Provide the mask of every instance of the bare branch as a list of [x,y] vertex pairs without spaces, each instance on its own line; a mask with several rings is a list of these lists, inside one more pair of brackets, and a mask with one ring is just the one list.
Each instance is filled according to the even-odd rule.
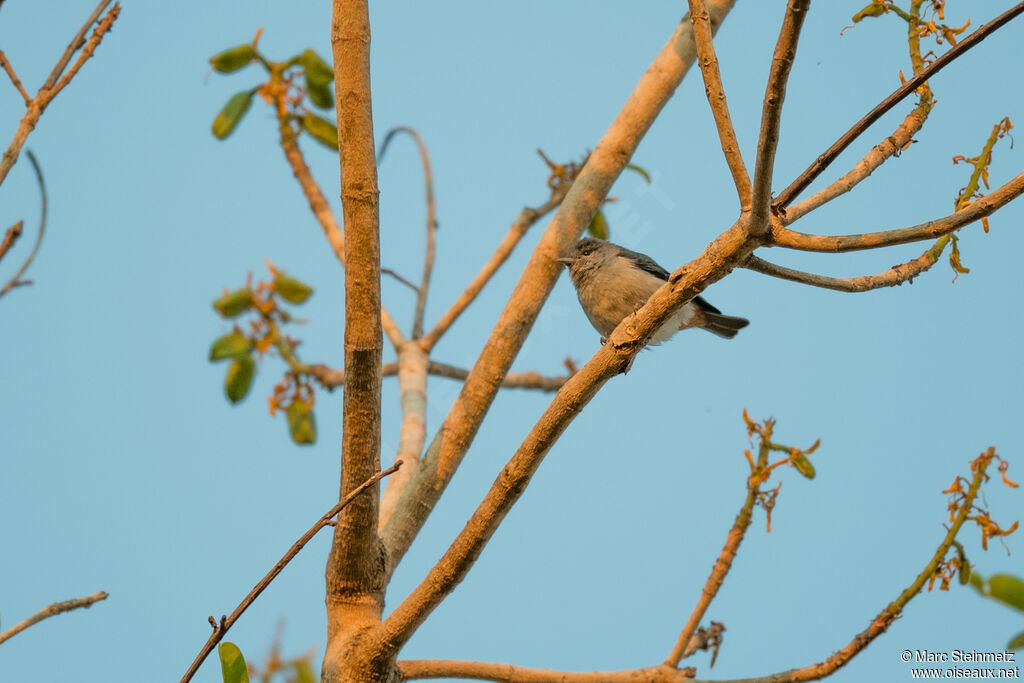
[[725,543],[713,567],[695,607],[683,628],[672,650],[664,662],[664,666],[677,667],[680,661],[691,649],[691,642],[708,608],[715,597],[730,569],[739,547],[751,522],[753,509],[757,500],[758,484],[748,480],[746,498],[729,532]]
[[[380,286],[379,194],[373,132],[370,57],[370,26],[367,0],[333,0],[331,38],[335,75],[335,92],[343,217],[345,229],[345,316],[344,339],[346,381],[343,404],[340,498],[380,469],[382,326]],[[344,662],[344,642],[355,632],[379,621],[384,601],[384,550],[378,539],[379,493],[376,488],[339,514],[326,571],[327,643],[323,665],[325,681],[335,680]]]
[[[560,273],[555,258],[565,253],[589,224],[611,186],[696,57],[691,26],[683,20],[643,76],[573,184],[534,251],[520,279],[442,427],[423,457],[382,535],[388,554],[387,571],[393,571],[430,513],[468,449],[498,389]],[[435,604],[436,594],[406,613],[406,622],[397,629],[407,636]],[[717,0],[713,9],[713,27],[717,27],[732,6],[732,0]],[[448,578],[457,582],[461,577],[461,568]],[[446,592],[455,584],[450,580],[443,583]],[[577,375],[562,388],[561,393],[581,375]],[[594,390],[606,380],[607,376],[594,386]]]
[[[560,377],[545,376],[533,370],[517,373],[509,372],[500,383],[502,388],[538,389],[544,391],[556,391],[572,374]],[[345,370],[331,368],[322,364],[314,364],[300,369],[312,375],[325,389],[332,390],[345,384]],[[440,362],[428,361],[427,366],[428,374],[461,381],[465,381],[469,375],[469,370]],[[394,376],[399,373],[399,362],[390,362],[382,365],[382,377]]]
[[382,159],[389,143],[395,134],[405,132],[413,138],[418,148],[423,166],[426,198],[426,243],[423,275],[420,287],[416,288],[418,293],[413,323],[412,338],[417,339],[423,336],[423,320],[429,283],[435,258],[437,222],[432,173],[427,149],[417,131],[410,127],[395,127],[387,134],[381,146],[380,157]]
[[706,93],[715,121],[724,154],[733,178],[742,211],[750,211],[752,199],[751,181],[740,151],[738,142],[732,122],[720,73],[719,65],[713,44],[710,17],[708,13],[706,0],[689,0],[690,20],[693,26],[695,44]]
[[896,265],[881,273],[850,278],[830,277],[792,269],[774,264],[752,255],[743,267],[756,272],[799,283],[844,292],[862,292],[892,286],[897,286],[912,280],[935,264],[948,241],[948,235],[938,240],[934,246],[919,257],[903,264]]
[[[942,562],[952,545],[959,530],[968,516],[985,476],[985,470],[994,455],[994,449],[990,449],[977,460],[978,464],[965,499],[954,520],[930,561],[910,585],[891,603],[877,615],[868,628],[857,635],[845,646],[821,662],[800,668],[761,677],[718,682],[723,683],[796,683],[821,679],[841,668],[886,630],[901,613],[906,604],[919,593]],[[691,683],[708,683],[695,680]]]
[[41,621],[55,615],[81,608],[89,608],[94,604],[107,598],[108,594],[102,590],[89,596],[54,603],[49,605],[30,617],[15,625],[0,634],[0,643],[5,641]]
[[471,283],[430,331],[420,341],[421,348],[429,352],[440,338],[472,302],[494,274],[507,259],[528,229],[540,219],[559,205],[564,198],[568,188],[554,188],[548,201],[536,208],[523,208],[499,246]]
[[781,116],[789,74],[794,60],[799,35],[811,0],[789,0],[786,12],[774,52],[764,100],[760,132],[755,163],[752,196],[752,219],[749,226],[755,236],[766,235],[770,229],[769,216],[770,212],[772,179],[777,148]]
[[395,459],[404,461],[407,465],[398,476],[389,479],[381,499],[378,529],[382,528],[390,517],[399,498],[419,462],[426,436],[426,419],[427,397],[426,389],[429,357],[416,342],[408,342],[398,349],[398,378],[402,419],[399,437],[399,444]]
[[812,235],[790,230],[777,223],[773,227],[770,237],[771,244],[797,250],[821,252],[842,252],[873,249],[935,238],[952,232],[991,214],[1020,195],[1024,192],[1024,171],[1001,187],[961,209],[942,218],[912,226],[869,233],[835,236]]
[[20,152],[28,135],[35,127],[43,111],[61,89],[76,75],[83,64],[93,53],[104,35],[110,30],[120,11],[120,5],[116,4],[104,18],[97,27],[76,64],[61,81],[59,87],[55,87],[58,78],[73,54],[82,44],[85,34],[95,21],[98,14],[111,0],[103,0],[88,21],[84,24],[63,55],[48,80],[28,105],[28,109],[20,121],[11,143],[0,159],[0,184],[2,184],[10,170],[18,159]]
[[[29,284],[32,282],[21,279],[35,258],[41,245],[45,230],[47,214],[47,198],[45,186],[40,166],[31,151],[27,151],[26,154],[35,172],[41,195],[41,208],[40,223],[36,241],[31,251],[25,261],[14,275],[0,290],[0,298],[13,288]],[[4,239],[3,246],[0,250],[0,259],[18,235],[10,235],[14,232],[20,233],[22,222],[20,221],[9,229]],[[8,236],[12,236],[9,244]]]
[[501,683],[551,683],[555,681],[562,683],[691,683],[695,669],[678,669],[664,665],[631,670],[604,672],[569,672],[518,666],[510,664],[449,660],[405,660],[397,662],[402,680],[452,678],[494,681]]
[[391,467],[375,474],[353,490],[342,500],[336,504],[315,523],[299,540],[295,542],[267,574],[261,579],[228,617],[222,617],[218,624],[212,617],[208,617],[215,629],[181,680],[181,683],[187,683],[194,675],[202,663],[216,645],[244,612],[281,572],[284,568],[321,529],[332,524],[331,520],[360,495],[375,485],[381,479],[399,470],[402,464],[399,460]]
[[57,83],[74,54],[85,44],[85,35],[92,26],[98,19],[111,0],[100,0],[93,12],[68,45],[42,87],[43,90],[53,88]]
[[31,104],[31,98],[26,91],[19,78],[18,78],[4,52],[0,49],[0,64],[7,73],[15,87],[22,96],[27,107]]
[[989,22],[984,24],[909,80],[875,107],[836,141],[827,151],[822,154],[786,188],[780,193],[773,204],[776,207],[786,207],[846,149],[851,143],[884,114],[949,64],[978,44],[992,33],[1024,11],[1024,2],[1021,2]]

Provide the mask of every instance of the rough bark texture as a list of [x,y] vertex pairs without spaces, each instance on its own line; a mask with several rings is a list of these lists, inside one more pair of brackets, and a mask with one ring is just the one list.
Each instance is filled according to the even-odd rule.
[[[335,0],[333,7],[332,40],[335,74],[345,241],[345,327],[344,340],[346,383],[344,391],[341,492],[342,497],[379,470],[382,335],[380,289],[378,192],[370,94],[369,48],[371,38],[366,0]],[[376,648],[360,647],[368,631],[380,622],[385,588],[383,554],[376,532],[380,491],[376,487],[340,513],[326,572],[328,636],[322,675],[322,681],[366,681],[387,680],[391,666],[376,655]]]

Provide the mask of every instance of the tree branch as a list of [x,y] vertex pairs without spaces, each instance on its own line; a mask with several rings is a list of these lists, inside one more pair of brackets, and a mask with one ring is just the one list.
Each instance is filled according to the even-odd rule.
[[375,474],[352,491],[342,500],[336,504],[325,514],[297,541],[289,549],[267,574],[260,580],[229,616],[222,616],[218,624],[211,615],[209,619],[214,630],[179,683],[188,683],[211,651],[244,612],[281,572],[284,568],[321,529],[331,524],[334,517],[360,495],[375,485],[381,479],[399,470],[402,464],[399,460],[391,467]]
[[394,135],[404,132],[413,138],[418,148],[423,166],[426,198],[426,241],[424,266],[421,284],[417,289],[417,302],[415,310],[412,332],[412,338],[417,339],[423,337],[423,321],[427,294],[435,257],[437,222],[432,173],[427,149],[417,131],[410,127],[395,127],[387,134],[381,146],[380,157],[382,159],[390,141]]
[[420,345],[428,353],[440,338],[472,302],[494,274],[507,259],[529,228],[561,203],[565,196],[568,188],[559,187],[552,190],[549,200],[539,207],[523,209],[494,253],[473,280],[432,329],[420,341]]
[[50,617],[66,612],[81,608],[88,608],[97,602],[104,600],[109,596],[105,591],[100,591],[89,596],[53,603],[47,606],[35,614],[10,628],[0,634],[0,644],[37,623]]
[[[343,222],[345,226],[345,318],[344,341],[346,381],[343,404],[340,497],[345,496],[380,469],[382,324],[380,289],[379,196],[372,119],[370,75],[370,27],[367,0],[333,0],[331,37],[334,65]],[[376,488],[340,512],[326,569],[327,643],[323,665],[325,681],[338,680],[347,664],[345,652],[355,634],[378,622],[383,608],[385,581],[383,549],[378,541],[379,493]]]
[[[430,513],[469,447],[499,387],[560,273],[560,265],[553,260],[567,251],[587,226],[615,180],[696,57],[691,26],[685,21],[679,24],[668,42],[642,77],[621,111],[587,161],[542,237],[449,414],[413,476],[382,535],[388,554],[388,572],[393,571]],[[407,637],[419,619],[433,608],[436,595],[406,614],[407,621],[399,628]],[[732,6],[732,0],[717,0],[713,9],[717,26]]]
[[[563,376],[546,376],[534,371],[525,371],[520,373],[510,372],[504,377],[501,383],[502,388],[538,389],[544,391],[555,391],[565,383],[571,375]],[[345,384],[345,370],[331,368],[321,363],[303,367],[302,371],[311,374],[325,389],[332,390]],[[428,374],[465,382],[469,375],[469,370],[447,364],[428,360],[427,367]],[[382,376],[396,376],[399,372],[399,362],[390,362],[382,365]],[[574,373],[576,369],[570,369],[570,373]]]
[[[15,274],[0,290],[0,298],[15,287],[31,284],[31,281],[21,279],[35,258],[41,245],[45,230],[47,214],[47,198],[45,186],[40,166],[31,151],[27,151],[26,153],[35,173],[41,196],[41,211],[39,228],[36,240],[29,255]],[[0,251],[1,259],[20,234],[22,222],[20,221],[7,230]]]
[[419,462],[425,440],[427,398],[426,389],[429,357],[415,342],[408,342],[398,349],[398,378],[402,419],[399,437],[399,444],[395,459],[405,461],[407,465],[398,476],[390,478],[381,499],[378,529],[382,528],[390,517],[399,498]]
[[551,683],[555,681],[562,683],[691,683],[694,669],[678,669],[663,665],[639,669],[607,672],[569,672],[518,666],[510,664],[449,660],[404,660],[398,662],[402,680],[451,678],[495,681],[501,683]]
[[785,208],[816,178],[856,139],[870,126],[893,107],[953,61],[977,45],[992,33],[1024,11],[1024,2],[1021,2],[989,22],[984,24],[909,80],[875,107],[836,141],[827,151],[822,154],[786,188],[778,196],[772,206]]
[[[990,449],[977,460],[978,466],[975,470],[969,490],[953,522],[933,556],[922,571],[900,596],[879,613],[868,627],[856,636],[845,646],[822,662],[799,668],[766,676],[728,681],[718,683],[796,683],[821,679],[842,667],[865,648],[878,636],[885,632],[910,600],[918,594],[942,562],[952,545],[959,530],[968,516],[985,476],[985,470],[994,455],[994,449]],[[691,683],[709,683],[695,680]]]
[[8,228],[0,244],[0,260],[2,260],[7,253],[14,245],[21,235],[23,230],[23,221],[19,220]]
[[830,277],[788,268],[771,263],[752,255],[742,267],[756,272],[795,282],[832,290],[855,293],[873,290],[885,287],[901,285],[905,282],[912,282],[913,278],[926,271],[936,263],[948,241],[948,235],[938,240],[934,246],[920,256],[906,263],[893,266],[882,273],[849,278]]
[[724,154],[733,178],[742,211],[750,211],[752,199],[751,181],[740,151],[738,142],[730,115],[717,58],[713,44],[710,17],[708,13],[706,0],[689,0],[690,18],[693,29],[695,44],[707,98],[713,114]]
[[72,56],[84,43],[84,35],[93,24],[103,9],[112,0],[102,0],[67,48],[47,80],[31,101],[16,130],[13,140],[0,158],[0,184],[2,184],[10,170],[19,157],[20,151],[29,133],[33,130],[46,107],[59,92],[78,72],[83,64],[92,55],[106,33],[109,32],[120,11],[120,6],[117,2],[96,28],[75,65],[64,76],[59,83],[57,81]]
[[770,244],[798,250],[821,252],[843,252],[872,249],[913,242],[942,236],[990,215],[1007,203],[1024,193],[1024,171],[1001,187],[961,209],[944,217],[913,226],[869,233],[835,236],[813,235],[790,230],[778,223],[774,224],[770,237]]
[[4,53],[0,49],[0,64],[9,76],[13,84],[25,101],[26,107],[31,104],[31,97],[29,96],[20,80],[14,71],[12,66]]
[[788,79],[794,59],[800,32],[811,0],[789,0],[774,52],[764,99],[760,132],[755,163],[752,196],[752,219],[749,226],[754,236],[763,236],[770,231],[771,192],[772,179],[777,148],[781,116]]

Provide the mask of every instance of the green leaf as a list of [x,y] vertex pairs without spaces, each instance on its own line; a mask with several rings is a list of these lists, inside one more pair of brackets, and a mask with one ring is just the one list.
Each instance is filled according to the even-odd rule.
[[210,362],[214,362],[230,358],[234,358],[248,354],[252,348],[252,344],[249,338],[237,331],[236,331],[216,339],[211,346],[209,357]]
[[243,400],[250,390],[255,372],[255,362],[250,356],[246,355],[234,359],[228,369],[225,380],[225,392],[228,399],[232,404],[236,404]]
[[241,69],[248,65],[255,57],[255,50],[251,44],[246,44],[226,50],[214,56],[210,59],[210,63],[213,69],[221,73],[230,73]]
[[601,210],[599,209],[594,216],[588,228],[588,233],[593,236],[599,239],[607,240],[610,233],[609,226]]
[[300,304],[306,301],[313,292],[312,288],[304,283],[294,278],[279,273],[275,278],[274,283],[274,287],[278,294],[287,301],[294,304]]
[[221,662],[223,683],[249,683],[249,678],[246,664],[243,656],[239,648],[233,643],[225,641],[218,645],[218,651]]
[[642,167],[638,165],[632,164],[627,164],[625,168],[631,170],[640,175],[645,179],[649,185],[652,181],[650,174]]
[[305,660],[300,660],[293,663],[296,677],[295,680],[296,683],[317,683],[319,679],[315,676],[311,664]]
[[1024,649],[1024,630],[1011,639],[1007,646],[1007,650],[1013,650]]
[[1007,574],[994,574],[987,579],[987,595],[992,598],[1024,612],[1024,581],[1017,577]]
[[980,594],[985,595],[984,586],[984,579],[976,572],[972,572],[970,576],[969,582],[971,586],[977,590]]
[[334,108],[334,94],[329,82],[327,83],[318,83],[307,78],[306,83],[306,89],[310,100],[315,106],[326,109]]
[[335,151],[338,149],[338,130],[334,124],[310,112],[306,112],[301,120],[302,127],[315,139],[325,146]]
[[252,304],[253,299],[251,290],[247,288],[242,288],[226,294],[215,300],[212,305],[219,314],[226,318],[231,318],[239,315],[247,310]]
[[804,476],[809,479],[813,479],[816,473],[815,469],[807,457],[802,452],[796,452],[791,455],[791,462],[798,471]]
[[212,125],[212,133],[219,139],[224,139],[230,135],[251,106],[254,90],[238,92],[232,96],[216,117]]
[[287,408],[287,418],[290,435],[294,442],[298,444],[313,444],[316,440],[316,429],[315,416],[312,410],[312,406],[305,402],[296,400]]
[[307,82],[314,82],[320,85],[325,85],[334,79],[334,72],[331,66],[324,60],[312,49],[305,49],[300,57],[300,61],[305,71]]
[[856,13],[852,18],[853,23],[857,23],[867,17],[878,17],[885,13],[885,9],[883,5],[873,2]]

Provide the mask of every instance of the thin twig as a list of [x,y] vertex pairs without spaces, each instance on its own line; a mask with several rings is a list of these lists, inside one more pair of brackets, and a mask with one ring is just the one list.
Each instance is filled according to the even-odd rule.
[[77,50],[81,48],[85,43],[85,36],[88,31],[97,20],[111,0],[100,0],[93,12],[80,29],[68,45],[47,79],[43,84],[42,89],[49,89],[54,87],[63,73],[67,65]]
[[[959,530],[970,513],[975,499],[985,478],[985,471],[995,451],[991,449],[980,459],[969,489],[954,520],[933,556],[913,582],[891,603],[877,615],[869,626],[855,637],[845,646],[821,662],[796,669],[760,677],[718,682],[723,683],[797,683],[821,679],[842,667],[886,630],[901,613],[907,603],[918,594],[945,558]],[[983,459],[985,455],[989,456],[988,460]],[[695,680],[691,683],[703,683]]]
[[420,290],[415,284],[402,276],[392,269],[383,267],[380,269],[382,275],[389,275],[401,283],[418,293]]
[[978,44],[992,33],[1024,11],[1024,1],[1016,5],[991,21],[981,26],[896,90],[856,123],[822,154],[784,190],[778,195],[773,205],[778,208],[784,208],[817,177],[855,140],[869,127],[883,115],[937,73]]
[[808,234],[790,230],[774,223],[770,238],[772,245],[798,250],[820,252],[843,252],[874,249],[940,237],[988,216],[1024,192],[1024,171],[1006,183],[990,193],[961,209],[941,218],[912,226],[869,233],[833,236]]
[[399,460],[393,466],[374,475],[350,493],[342,500],[335,505],[312,526],[285,554],[275,565],[256,585],[229,616],[221,618],[219,623],[214,620],[212,616],[208,618],[214,626],[214,630],[181,680],[181,683],[187,683],[194,675],[204,660],[242,614],[280,573],[283,569],[314,536],[323,528],[330,525],[332,518],[359,496],[373,486],[381,479],[398,470],[402,464]]
[[2,260],[6,254],[20,237],[23,229],[23,221],[19,220],[7,229],[0,245],[0,260]]
[[89,596],[54,603],[49,605],[33,615],[0,634],[0,644],[44,619],[66,612],[81,608],[88,608],[97,602],[107,598],[108,594],[102,590]]
[[47,81],[28,104],[28,108],[19,123],[11,143],[0,158],[0,184],[2,184],[18,157],[28,135],[35,127],[43,111],[64,86],[76,75],[83,64],[94,52],[105,34],[109,32],[120,11],[120,5],[116,4],[101,21],[94,32],[75,66],[65,74],[60,86],[56,87],[57,79],[66,67],[67,62],[82,43],[85,34],[95,21],[100,12],[111,0],[102,0],[100,5],[71,42]]
[[[753,509],[757,501],[758,483],[748,480],[745,500],[728,534],[724,545],[703,588],[702,593],[681,632],[673,648],[663,664],[675,668],[688,651],[693,637],[710,604],[715,597],[730,569],[739,547],[751,522]],[[763,454],[761,460],[767,460]]]
[[398,664],[402,681],[420,679],[453,678],[494,681],[500,683],[631,683],[691,683],[695,669],[678,669],[664,665],[631,670],[599,672],[572,672],[519,666],[511,664],[450,660],[401,660]]
[[506,235],[491,257],[463,292],[429,332],[419,340],[421,347],[429,352],[440,338],[474,300],[493,275],[507,259],[530,227],[560,204],[568,190],[568,186],[559,186],[553,189],[547,202],[536,208],[524,208],[509,229]]
[[26,106],[29,106],[31,102],[31,97],[29,96],[20,80],[14,71],[13,68],[8,59],[2,50],[0,50],[0,64],[9,76],[13,84],[24,99]]
[[710,19],[706,0],[689,0],[690,18],[693,28],[698,60],[705,86],[706,95],[713,114],[724,154],[733,178],[742,211],[750,211],[752,196],[751,181],[741,154],[727,103],[718,62],[713,43]]
[[[0,298],[13,288],[30,284],[32,282],[21,279],[33,261],[37,254],[44,236],[47,214],[47,198],[44,180],[40,167],[35,157],[29,149],[26,154],[35,172],[41,195],[41,210],[40,223],[37,238],[30,253],[23,264],[14,275],[0,290]],[[18,227],[18,232],[20,233],[21,220],[7,232],[10,234],[14,227]],[[4,244],[7,245],[7,235],[5,235]],[[0,252],[0,258],[4,254]]]
[[752,255],[742,267],[767,275],[794,282],[837,291],[856,293],[874,290],[880,288],[900,285],[906,282],[912,282],[914,278],[931,268],[937,261],[948,239],[946,235],[941,241],[917,258],[905,263],[893,266],[882,273],[847,278],[831,277],[792,269],[769,262]]
[[424,267],[421,285],[416,289],[418,293],[412,331],[412,339],[420,339],[423,335],[423,321],[427,295],[435,258],[437,222],[432,173],[428,151],[416,129],[403,126],[394,128],[388,132],[381,146],[379,157],[382,159],[391,139],[398,133],[406,133],[414,139],[420,154],[424,175],[426,202],[426,241]]
[[770,229],[769,216],[770,212],[772,179],[778,143],[781,116],[788,79],[794,59],[800,32],[811,0],[789,0],[776,45],[764,98],[760,132],[755,163],[752,193],[752,216],[748,228],[755,237],[767,234]]
[[[511,372],[506,375],[501,384],[502,388],[538,389],[544,391],[555,391],[570,378],[572,374],[565,376],[546,376],[534,371],[525,371],[520,373]],[[309,372],[325,389],[332,390],[345,384],[345,370],[332,368],[322,364],[314,364],[303,368],[303,372]],[[469,376],[469,370],[440,362],[429,361],[427,365],[428,374],[460,381],[464,381]],[[396,361],[382,364],[382,377],[398,375],[399,365]]]

